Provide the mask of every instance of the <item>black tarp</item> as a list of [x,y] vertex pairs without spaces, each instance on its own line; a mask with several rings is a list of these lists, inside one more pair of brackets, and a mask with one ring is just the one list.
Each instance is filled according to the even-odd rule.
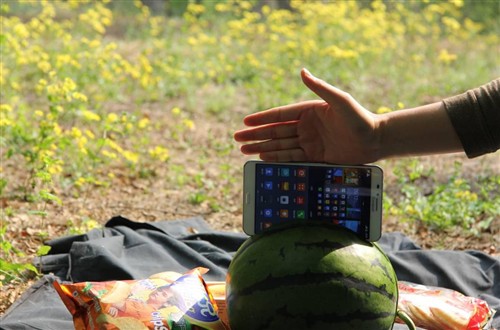
[[[85,234],[58,238],[47,243],[52,247],[48,255],[35,260],[35,264],[46,274],[9,308],[0,320],[0,329],[52,329],[57,330],[73,328],[72,317],[51,285],[54,280],[67,282],[98,281],[145,278],[153,274],[165,271],[184,272],[195,267],[202,266],[211,270],[203,277],[207,280],[224,280],[227,268],[236,250],[247,237],[241,233],[213,231],[202,218],[144,223],[131,221],[122,217],[115,217],[108,221],[103,229],[95,229]],[[477,251],[450,251],[422,250],[407,237],[400,233],[388,233],[383,235],[379,243],[391,260],[399,280],[426,285],[443,287],[459,291],[466,295],[483,299],[494,309],[500,310],[500,259]],[[493,323],[494,328],[500,328],[500,314],[496,313]],[[394,329],[405,329],[407,327],[396,325]]]

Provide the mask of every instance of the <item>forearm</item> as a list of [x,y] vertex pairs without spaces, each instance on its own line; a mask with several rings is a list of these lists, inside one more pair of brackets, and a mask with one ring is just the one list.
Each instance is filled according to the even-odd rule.
[[463,151],[463,147],[446,111],[442,102],[439,102],[410,109],[396,111],[389,113],[377,116],[376,122],[378,126],[379,136],[379,152],[378,159],[383,159],[395,157],[426,155],[441,153],[450,153]]

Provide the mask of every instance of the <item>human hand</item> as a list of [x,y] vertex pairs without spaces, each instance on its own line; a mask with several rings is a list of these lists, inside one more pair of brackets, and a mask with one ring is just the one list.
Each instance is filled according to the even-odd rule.
[[262,160],[283,162],[294,161],[323,162],[341,164],[359,164],[373,162],[379,159],[379,153],[380,135],[378,131],[379,122],[376,115],[365,109],[350,95],[311,75],[308,70],[302,69],[301,74],[302,80],[307,87],[324,100],[308,101],[274,108],[245,117],[244,122],[249,128],[238,131],[233,135],[237,142],[249,142],[241,147],[242,154],[258,154]]

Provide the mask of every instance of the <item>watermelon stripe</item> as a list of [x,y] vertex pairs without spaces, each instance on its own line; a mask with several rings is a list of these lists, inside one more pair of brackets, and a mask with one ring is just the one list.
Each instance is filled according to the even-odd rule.
[[387,318],[394,319],[394,313],[386,312],[375,313],[365,312],[359,310],[349,313],[341,315],[333,313],[325,314],[318,314],[310,313],[302,314],[299,316],[288,312],[287,305],[275,310],[277,311],[272,316],[258,325],[252,330],[261,330],[273,328],[273,324],[275,324],[281,320],[292,320],[300,317],[301,321],[308,325],[308,328],[312,328],[323,323],[328,324],[336,324],[337,328],[341,323],[351,323],[356,322],[366,325],[361,328],[373,330],[373,327],[377,325],[379,320]]
[[382,270],[388,279],[389,278],[392,283],[395,283],[396,278],[392,275],[388,268],[379,260],[381,259],[375,258],[371,264],[372,267],[378,267],[382,269]]
[[241,290],[238,294],[243,295],[251,294],[257,291],[264,290],[271,290],[288,286],[317,285],[321,283],[326,283],[332,281],[337,281],[342,282],[345,287],[355,289],[367,293],[376,292],[392,300],[394,299],[394,294],[387,292],[385,283],[379,287],[360,279],[340,272],[328,273],[314,273],[307,271],[299,274],[292,274],[280,277],[274,277],[270,275],[262,281],[256,283]]
[[[364,321],[377,320],[383,318],[390,317],[394,318],[394,313],[386,312],[375,313],[357,310],[343,315],[333,313],[325,314],[319,314],[309,313],[301,315],[301,319],[305,319],[308,324],[313,324],[316,322],[325,322],[329,323],[334,322],[349,322],[356,319],[361,319]],[[287,306],[283,306],[283,307],[276,310],[276,314],[288,318],[293,318],[297,316],[292,314],[287,311]]]

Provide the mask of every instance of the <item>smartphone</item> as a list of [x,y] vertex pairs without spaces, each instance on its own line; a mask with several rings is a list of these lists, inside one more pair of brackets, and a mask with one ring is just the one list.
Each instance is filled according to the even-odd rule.
[[309,220],[330,222],[343,226],[351,230],[364,239],[370,241],[377,241],[381,235],[382,200],[383,190],[383,172],[380,167],[373,165],[348,166],[314,163],[278,163],[258,161],[249,161],[244,165],[243,202],[243,231],[250,236],[259,233],[276,224],[298,220],[305,221]]

